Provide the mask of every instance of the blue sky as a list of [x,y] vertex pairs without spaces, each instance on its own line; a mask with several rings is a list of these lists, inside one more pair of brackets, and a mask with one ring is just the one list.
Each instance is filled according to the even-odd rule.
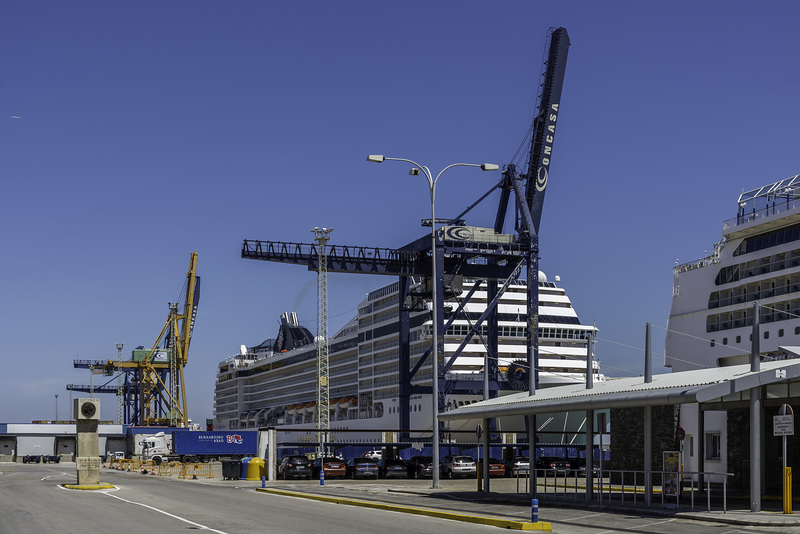
[[[541,229],[541,268],[551,279],[558,274],[582,320],[600,328],[597,353],[608,376],[640,374],[645,322],[665,327],[671,298],[671,266],[701,257],[719,239],[722,221],[733,216],[738,193],[799,173],[800,43],[795,32],[800,6],[794,2],[449,1],[359,2],[89,2],[4,2],[0,8],[0,215],[3,243],[0,285],[0,422],[53,419],[57,392],[60,418],[68,416],[66,383],[89,383],[88,371],[73,369],[72,360],[116,358],[115,344],[151,346],[168,313],[167,303],[179,298],[191,252],[196,250],[203,289],[186,375],[190,418],[211,418],[216,364],[244,344],[253,345],[276,334],[279,313],[295,310],[312,331],[315,325],[315,274],[302,268],[240,259],[242,239],[311,242],[314,226],[333,227],[332,243],[397,248],[427,232],[418,223],[431,213],[426,183],[399,163],[370,164],[367,153],[414,159],[436,171],[453,162],[510,163],[531,122],[548,27],[566,26],[572,41]],[[499,174],[457,168],[442,177],[437,190],[437,216],[455,216],[499,179]],[[366,292],[394,279],[351,275],[329,276],[330,331],[334,331],[352,317]],[[490,202],[467,223],[491,227],[494,209]],[[103,417],[116,418],[115,398],[103,396]],[[654,335],[655,353],[663,351],[663,335]]]

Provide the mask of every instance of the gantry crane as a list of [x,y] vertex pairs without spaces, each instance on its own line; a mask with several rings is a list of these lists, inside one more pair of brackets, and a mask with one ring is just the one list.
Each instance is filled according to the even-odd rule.
[[[102,369],[107,376],[113,376],[114,372],[125,373],[124,383],[113,388],[104,383],[98,388],[90,387],[96,393],[121,393],[125,396],[124,409],[124,422],[131,425],[188,427],[188,412],[183,369],[188,361],[189,348],[199,301],[200,277],[196,274],[197,252],[193,252],[190,258],[183,309],[179,311],[181,303],[170,303],[168,316],[156,340],[150,349],[138,348],[133,350],[131,360],[76,360],[73,365],[77,368],[87,368],[94,373]],[[69,390],[86,391],[86,386],[68,385]]]
[[[410,364],[410,308],[406,303],[414,297],[431,298],[430,290],[424,295],[411,295],[411,278],[424,279],[432,274],[432,257],[436,254],[437,272],[437,301],[440,307],[459,276],[485,281],[488,288],[486,310],[477,320],[444,366],[439,366],[439,403],[441,412],[446,394],[471,391],[472,383],[446,382],[445,375],[472,338],[486,324],[486,341],[490,359],[488,373],[493,397],[499,389],[514,389],[522,380],[534,393],[538,377],[533,373],[534,380],[516,375],[512,381],[498,377],[498,303],[507,286],[519,277],[524,267],[527,271],[527,301],[529,313],[527,332],[527,369],[538,369],[538,295],[539,225],[547,182],[564,78],[569,40],[565,27],[550,30],[537,97],[537,113],[533,120],[526,172],[520,174],[514,164],[507,165],[500,181],[463,212],[449,220],[436,236],[436,245],[432,246],[430,235],[426,235],[398,249],[333,245],[326,245],[327,271],[399,276],[400,310],[397,329],[400,341],[398,365],[400,374],[400,431],[409,430],[411,394],[432,394],[431,386],[412,385],[412,380],[432,352],[432,345],[412,368]],[[319,269],[319,245],[244,239],[241,251],[241,258],[304,265],[311,271]],[[515,233],[512,240],[474,241],[470,232],[464,232],[464,216],[497,189],[501,191],[493,231],[503,234],[510,198],[514,193]],[[475,283],[472,289],[446,317],[441,308],[437,314],[439,332],[445,332],[453,321],[466,315],[467,305],[480,284]]]

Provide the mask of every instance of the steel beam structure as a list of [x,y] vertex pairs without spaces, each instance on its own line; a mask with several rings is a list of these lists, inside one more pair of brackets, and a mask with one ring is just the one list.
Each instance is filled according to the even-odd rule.
[[[538,112],[533,122],[529,157],[526,173],[518,172],[513,163],[507,166],[500,181],[463,212],[447,222],[454,227],[463,226],[465,215],[497,189],[501,192],[494,224],[495,233],[502,234],[511,195],[515,197],[515,233],[513,241],[492,243],[459,238],[458,233],[439,228],[434,241],[426,235],[398,249],[327,244],[328,272],[399,276],[401,310],[397,326],[399,335],[400,415],[401,432],[408,430],[410,396],[415,393],[431,393],[431,387],[412,386],[411,382],[431,351],[423,355],[413,369],[409,369],[410,310],[407,305],[412,277],[425,278],[431,276],[432,258],[436,257],[437,302],[441,309],[436,313],[438,338],[431,341],[441,344],[448,325],[462,314],[471,295],[445,320],[443,304],[448,282],[458,275],[474,279],[476,284],[486,282],[491,301],[480,320],[487,322],[487,348],[490,356],[487,388],[491,391],[510,388],[498,375],[496,359],[498,354],[497,305],[507,285],[518,277],[522,266],[527,268],[528,331],[527,336],[530,393],[534,395],[538,376],[538,297],[539,225],[552,154],[552,149],[564,77],[569,39],[565,28],[551,29],[537,100]],[[241,258],[306,266],[309,271],[316,271],[319,254],[315,244],[244,239],[241,250]],[[440,409],[446,394],[465,388],[474,389],[474,383],[445,381],[445,366],[440,366],[438,380]],[[457,350],[457,355],[466,347],[466,338]]]

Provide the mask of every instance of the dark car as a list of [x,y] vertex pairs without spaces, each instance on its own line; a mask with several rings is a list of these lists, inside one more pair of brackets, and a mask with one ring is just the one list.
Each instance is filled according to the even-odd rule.
[[550,471],[567,471],[571,470],[571,464],[567,459],[559,457],[549,456],[544,456],[536,459],[536,469],[544,469]]
[[346,465],[346,476],[351,479],[360,478],[378,478],[378,465],[376,460],[369,458],[351,458]]
[[[570,465],[573,472],[574,473],[582,477],[586,475],[586,458],[571,458],[570,461]],[[593,465],[593,473],[598,474],[598,467]]]
[[414,478],[433,477],[433,461],[431,456],[415,456],[406,461],[406,467],[409,478]]
[[399,459],[389,460],[383,459],[378,462],[378,476],[384,478],[393,478],[391,477],[407,478],[408,474],[406,464],[403,460]]
[[316,479],[320,477],[320,466],[324,464],[325,478],[341,477],[345,477],[346,473],[346,465],[344,460],[336,457],[326,457],[324,458],[319,458],[315,459],[312,465],[312,477]]
[[294,478],[304,478],[311,479],[312,475],[311,462],[305,455],[289,455],[281,458],[277,467],[277,478],[281,479]]

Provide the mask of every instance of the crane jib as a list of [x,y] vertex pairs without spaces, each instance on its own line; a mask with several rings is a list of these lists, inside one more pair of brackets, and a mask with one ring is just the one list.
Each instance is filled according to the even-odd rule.
[[558,28],[552,34],[545,71],[543,75],[542,91],[537,115],[535,119],[526,179],[526,200],[529,207],[534,227],[534,232],[538,234],[545,192],[549,176],[549,170],[564,78],[569,41],[569,37],[565,28]]
[[559,104],[551,104],[550,112],[548,115],[548,122],[545,129],[547,133],[544,137],[543,157],[541,159],[541,163],[537,170],[535,186],[537,191],[541,192],[545,190],[549,173],[550,157],[552,153],[552,147],[554,139],[555,129],[555,124],[557,120],[558,110]]

